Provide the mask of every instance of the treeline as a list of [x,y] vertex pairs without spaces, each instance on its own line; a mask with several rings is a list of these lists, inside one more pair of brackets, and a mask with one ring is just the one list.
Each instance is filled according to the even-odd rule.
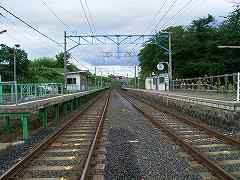
[[[49,82],[64,83],[64,53],[62,52],[58,53],[54,58],[44,57],[38,58],[31,60],[28,59],[27,54],[24,50],[20,49],[15,49],[16,61],[16,65],[17,79],[18,83],[45,83]],[[13,81],[14,53],[14,49],[3,44],[0,47],[0,70],[1,80],[6,82],[7,81]],[[67,67],[68,71],[75,71],[80,70],[76,66],[72,64],[67,61]],[[67,59],[70,59],[70,54],[67,54]]]
[[[217,23],[215,19],[212,15],[192,21],[192,23],[188,26],[176,26],[170,27],[162,31],[172,32],[173,66],[173,74],[174,78],[183,78],[196,77],[208,75],[213,75],[237,72],[240,72],[240,49],[222,49],[217,47],[221,45],[230,46],[240,46],[240,9],[238,7],[226,17],[221,17],[225,19],[221,23]],[[145,76],[149,76],[153,73],[157,74],[161,73],[157,69],[157,63],[164,61],[164,62],[168,61],[168,55],[164,50],[159,47],[153,42],[144,47],[139,54],[139,58],[142,75]],[[168,47],[168,41],[163,39],[160,44]]]

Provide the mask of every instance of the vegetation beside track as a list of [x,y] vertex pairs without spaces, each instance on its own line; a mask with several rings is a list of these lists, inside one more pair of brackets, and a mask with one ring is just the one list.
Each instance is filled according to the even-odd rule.
[[[240,32],[240,7],[238,6],[232,13],[231,11],[227,17],[215,17],[209,14],[208,17],[205,17],[193,20],[191,24],[187,26],[175,26],[169,27],[160,31],[172,32],[173,66],[174,78],[183,78],[198,77],[208,75],[214,75],[231,73],[240,71],[239,62],[240,53],[239,49],[221,49],[217,46],[239,46]],[[158,61],[168,62],[168,57],[165,51],[151,42],[142,49],[139,55],[140,66],[141,66],[143,76],[149,76],[154,72],[155,74],[159,74],[157,67]],[[168,39],[162,41],[162,44],[168,47]]]

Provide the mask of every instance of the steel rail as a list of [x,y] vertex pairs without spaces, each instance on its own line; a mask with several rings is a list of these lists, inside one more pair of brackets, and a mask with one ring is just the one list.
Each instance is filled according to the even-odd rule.
[[172,116],[179,120],[195,127],[204,131],[209,134],[214,136],[218,138],[228,142],[230,144],[239,148],[240,148],[240,141],[236,140],[231,137],[230,137],[218,132],[218,131],[211,129],[206,125],[202,124],[198,124],[198,123],[186,118],[180,117],[171,112],[169,112],[165,110],[160,109],[159,107],[154,104],[152,104],[143,99],[135,97],[138,100],[146,104],[159,111],[163,112]]
[[225,180],[236,180],[236,178],[229,173],[227,172],[217,164],[214,162],[208,159],[208,157],[202,153],[201,153],[189,144],[187,143],[178,136],[175,132],[171,130],[166,126],[159,123],[155,121],[153,117],[144,111],[135,103],[134,103],[132,99],[121,93],[120,94],[129,102],[141,113],[156,127],[163,130],[166,134],[167,134],[176,142],[182,147],[190,154],[192,155],[192,157],[210,169],[211,172],[220,179]]
[[99,137],[100,133],[102,129],[102,127],[104,123],[105,118],[108,106],[111,93],[112,92],[110,92],[105,103],[98,125],[94,138],[91,144],[90,150],[89,151],[88,156],[84,165],[83,171],[81,176],[79,180],[85,180],[86,178],[89,167],[93,153]]
[[0,176],[0,180],[7,180],[9,179],[20,172],[26,165],[29,162],[35,157],[38,155],[48,147],[48,145],[58,138],[64,131],[64,130],[68,128],[72,122],[73,122],[81,115],[85,112],[98,100],[103,96],[99,95],[95,98],[95,99],[91,101],[84,107],[82,111],[80,111],[74,115],[71,119],[60,127],[60,129],[44,141],[35,147],[34,147],[32,151],[24,157],[11,168],[2,175]]

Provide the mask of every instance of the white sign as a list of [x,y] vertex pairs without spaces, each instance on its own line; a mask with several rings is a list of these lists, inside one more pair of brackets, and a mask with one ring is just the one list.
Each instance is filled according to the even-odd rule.
[[166,83],[170,82],[169,81],[169,78],[168,77],[164,77],[165,84]]
[[157,69],[160,70],[164,70],[164,65],[160,63],[160,64],[157,65]]

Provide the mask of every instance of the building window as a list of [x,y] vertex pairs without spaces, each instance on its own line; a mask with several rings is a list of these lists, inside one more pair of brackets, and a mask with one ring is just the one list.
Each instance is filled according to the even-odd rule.
[[76,84],[76,78],[67,78],[67,84]]

